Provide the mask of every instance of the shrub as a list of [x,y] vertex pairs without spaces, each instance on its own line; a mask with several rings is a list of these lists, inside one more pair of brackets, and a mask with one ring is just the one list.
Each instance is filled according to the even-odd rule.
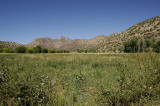
[[160,41],[158,41],[154,46],[154,47],[153,51],[157,53],[160,53]]
[[0,53],[3,52],[3,49],[0,48]]
[[64,53],[69,53],[69,50],[63,50]]
[[145,39],[146,48],[152,47],[153,45],[153,41],[150,39]]
[[83,51],[83,49],[77,49],[78,53],[82,53]]
[[48,52],[51,53],[56,53],[56,50],[54,49],[49,49]]
[[15,52],[18,53],[25,53],[26,51],[26,47],[22,46],[17,46],[19,47],[15,48]]
[[42,46],[38,45],[37,46],[33,48],[35,53],[41,53],[41,47]]
[[63,53],[63,50],[56,50],[57,53]]
[[118,48],[119,52],[123,52],[124,50],[124,46],[121,46]]
[[9,50],[11,49],[7,48],[3,48],[3,53],[9,53]]
[[41,51],[41,53],[48,53],[48,49],[44,48],[42,48]]
[[34,49],[32,48],[27,48],[26,53],[34,53]]
[[90,52],[95,53],[97,52],[96,49],[92,48],[91,50],[90,48]]
[[14,51],[15,50],[11,49],[10,48],[9,53],[14,53]]

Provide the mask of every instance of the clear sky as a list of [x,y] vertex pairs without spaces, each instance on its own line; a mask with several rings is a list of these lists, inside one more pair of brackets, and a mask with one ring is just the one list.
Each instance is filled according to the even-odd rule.
[[22,44],[26,44],[40,37],[49,37],[54,39],[63,36],[73,39],[88,39],[102,34],[107,36],[113,33],[121,32],[138,23],[145,20],[156,16],[160,16],[160,0],[0,0],[0,41],[10,41],[17,42]]

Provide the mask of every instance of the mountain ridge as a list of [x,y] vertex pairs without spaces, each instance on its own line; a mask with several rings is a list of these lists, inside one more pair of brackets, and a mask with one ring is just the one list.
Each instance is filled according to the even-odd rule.
[[[110,34],[112,35],[107,36],[101,35],[94,37],[90,39],[78,39],[72,40],[68,38],[68,39],[64,37],[61,37],[66,40],[62,41],[58,41],[57,39],[52,39],[52,42],[50,42],[51,47],[48,46],[44,43],[40,43],[38,44],[42,46],[50,49],[66,49],[76,51],[74,50],[81,49],[94,49],[98,52],[119,52],[119,48],[123,46],[123,43],[131,39],[136,37],[137,38],[143,39],[146,38],[150,38],[156,41],[160,39],[160,16],[159,16],[148,19],[137,24],[121,32]],[[35,41],[34,41],[30,43],[25,46],[32,47],[36,45],[34,45]],[[46,40],[46,42],[49,42],[49,40]],[[56,44],[58,45],[56,46],[52,46]],[[61,38],[60,36],[59,40]],[[38,41],[41,42],[43,41]]]
[[[97,36],[90,39],[72,39],[62,36],[59,38],[54,39],[47,37],[41,37],[36,39],[30,43],[29,43],[24,46],[29,47],[31,47],[32,48],[38,45],[39,45],[44,48],[53,49],[65,49],[69,50],[74,51],[78,49],[88,50],[89,49],[93,49],[97,51],[98,52],[117,52],[121,51],[119,49],[123,46],[124,42],[125,42],[132,39],[133,38],[137,38],[144,39],[148,38],[153,40],[156,42],[160,40],[160,16],[158,16],[150,19],[148,19],[137,24],[121,32],[115,33],[112,34],[108,36],[102,35]],[[18,46],[22,44],[14,43],[2,43],[2,41],[1,40],[0,45],[1,47],[1,45],[5,47],[5,44],[14,45],[10,47],[13,48]]]
[[83,44],[92,44],[96,43],[96,40],[106,37],[104,35],[100,35],[93,38],[89,39],[75,39],[73,40],[69,38],[62,36],[60,38],[54,39],[47,37],[43,38],[43,37],[35,39],[35,40],[25,46],[29,47],[35,47],[36,45],[40,45],[42,47],[50,49],[71,49],[76,46],[79,46]]

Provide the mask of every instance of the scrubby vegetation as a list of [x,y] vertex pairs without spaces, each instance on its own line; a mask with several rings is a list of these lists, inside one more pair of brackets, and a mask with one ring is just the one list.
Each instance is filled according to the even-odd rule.
[[0,53],[69,53],[69,50],[59,50],[53,49],[41,48],[41,46],[39,45],[35,46],[37,47],[31,48],[23,46],[19,46],[13,49],[9,48],[0,48]]
[[77,52],[80,53],[97,53],[96,49],[77,49]]
[[2,41],[0,41],[0,48],[8,48],[12,49],[17,47],[22,45],[15,42]]
[[26,53],[26,47],[22,46],[18,46],[18,47],[14,49],[15,53]]
[[105,105],[119,106],[140,105],[138,106],[147,105],[158,105],[160,97],[160,55],[155,53],[137,54],[44,54],[1,54],[0,57],[0,105],[9,105],[7,106],[16,105],[49,105],[62,106],[66,105],[70,106],[74,105],[77,106],[82,105],[82,106]]

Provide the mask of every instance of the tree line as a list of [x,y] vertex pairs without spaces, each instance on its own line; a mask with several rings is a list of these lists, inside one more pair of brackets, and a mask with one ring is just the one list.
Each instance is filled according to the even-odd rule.
[[148,39],[142,39],[134,38],[128,41],[123,44],[124,49],[122,50],[126,53],[131,53],[144,52],[148,52],[152,51],[158,53],[160,53],[160,41],[156,42],[155,42],[151,39],[146,38]]
[[31,48],[23,46],[19,46],[13,49],[7,48],[0,48],[0,52],[3,53],[1,52],[6,53],[69,53],[69,50],[63,50],[51,49],[43,48],[39,45],[35,46],[37,47]]
[[77,49],[77,52],[80,53],[97,53],[97,50],[95,49]]

